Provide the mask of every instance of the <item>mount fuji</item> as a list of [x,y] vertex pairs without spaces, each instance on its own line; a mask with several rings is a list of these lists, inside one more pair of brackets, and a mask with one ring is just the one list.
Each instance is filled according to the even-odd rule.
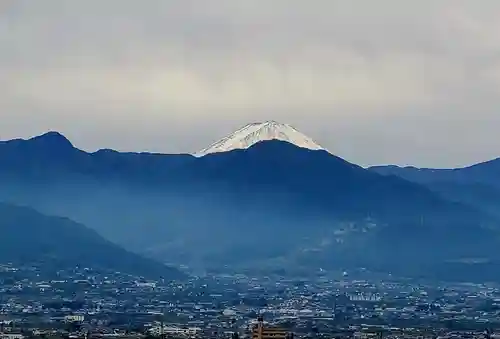
[[257,143],[265,141],[276,140],[287,142],[299,147],[314,150],[326,150],[312,139],[299,131],[290,125],[277,122],[272,120],[270,121],[248,124],[229,135],[214,143],[208,147],[194,154],[198,157],[214,153],[226,152],[239,149],[247,149]]

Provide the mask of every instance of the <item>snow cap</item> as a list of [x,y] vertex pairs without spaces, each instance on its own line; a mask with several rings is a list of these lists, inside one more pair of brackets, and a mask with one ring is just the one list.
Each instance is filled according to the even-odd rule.
[[202,156],[213,153],[226,152],[238,149],[246,149],[259,142],[273,140],[278,140],[288,142],[299,147],[315,150],[326,150],[310,138],[300,132],[290,125],[277,122],[273,120],[269,121],[249,124],[239,129],[233,133],[225,137],[193,155],[198,156]]

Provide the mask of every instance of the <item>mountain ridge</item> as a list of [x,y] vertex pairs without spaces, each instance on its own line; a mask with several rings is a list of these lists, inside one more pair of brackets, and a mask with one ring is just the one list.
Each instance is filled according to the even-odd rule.
[[[9,198],[14,202],[28,204],[47,212],[70,217],[95,229],[102,235],[128,248],[156,258],[175,258],[179,262],[224,263],[231,259],[236,263],[257,258],[285,257],[291,258],[307,256],[313,263],[323,261],[332,265],[377,265],[390,269],[406,260],[409,266],[459,259],[463,257],[486,257],[494,255],[488,249],[495,244],[496,238],[490,229],[498,227],[497,220],[468,205],[447,200],[426,187],[397,177],[387,177],[348,162],[323,150],[311,150],[278,140],[259,141],[245,149],[215,153],[203,156],[138,153],[122,153],[110,150],[87,153],[74,148],[73,152],[34,152],[32,148],[0,144],[0,156],[5,160],[0,166],[0,183],[5,186],[0,198]],[[434,252],[418,254],[418,243],[432,244]],[[472,246],[463,246],[470,239],[477,239]],[[318,245],[326,240],[333,245],[326,247]],[[447,248],[440,248],[442,243],[448,243]],[[28,172],[23,168],[33,166]],[[305,251],[311,248],[321,251]]]
[[500,218],[500,175],[500,158],[499,158],[460,168],[442,169],[390,166],[375,166],[368,169],[383,175],[390,175],[399,177],[425,186],[431,190],[439,194],[448,200],[462,202],[475,207]]

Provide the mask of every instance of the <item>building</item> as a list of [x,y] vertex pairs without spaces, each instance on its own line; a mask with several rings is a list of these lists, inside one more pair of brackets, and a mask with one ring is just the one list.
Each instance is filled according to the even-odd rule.
[[263,319],[264,318],[260,317],[258,319],[257,325],[253,328],[252,333],[252,339],[293,339],[293,334],[292,334],[281,328],[269,326],[264,326]]
[[0,339],[23,339],[24,337],[24,335],[19,333],[0,333]]
[[68,315],[64,317],[65,322],[70,323],[83,322],[85,318],[84,315]]
[[168,336],[175,335],[184,336],[188,337],[195,336],[201,332],[201,328],[193,327],[185,328],[161,326],[157,326],[150,329],[149,331],[152,335],[157,336],[162,336],[164,335]]

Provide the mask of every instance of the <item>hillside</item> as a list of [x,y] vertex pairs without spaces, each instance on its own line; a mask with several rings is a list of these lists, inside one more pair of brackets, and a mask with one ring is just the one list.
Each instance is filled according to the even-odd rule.
[[462,168],[444,169],[438,169],[392,166],[379,166],[371,167],[370,170],[379,174],[396,176],[425,186],[429,189],[452,201],[456,201],[468,204],[489,213],[500,217],[500,158],[489,161]]
[[151,260],[129,252],[99,236],[96,232],[70,220],[65,218],[46,216],[30,208],[16,206],[0,203],[0,228],[2,232],[0,239],[0,262],[9,262],[21,264],[40,263],[53,267],[70,268],[77,266],[101,269],[140,276],[173,279],[180,278],[184,276],[177,270]]

